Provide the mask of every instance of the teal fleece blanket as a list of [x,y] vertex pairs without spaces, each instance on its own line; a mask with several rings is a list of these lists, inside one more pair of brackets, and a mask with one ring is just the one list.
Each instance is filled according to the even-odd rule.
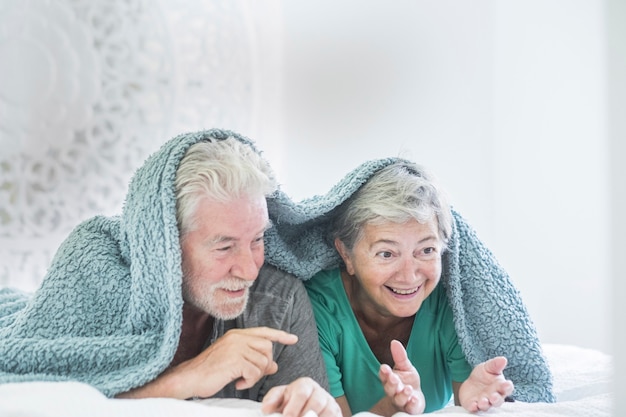
[[[176,220],[174,179],[178,165],[188,147],[199,141],[224,139],[230,136],[254,146],[248,139],[231,131],[214,129],[177,136],[166,143],[139,168],[131,180],[122,213],[113,217],[96,216],[78,225],[60,246],[39,289],[30,295],[5,287],[0,293],[0,382],[77,380],[90,384],[108,396],[142,385],[158,376],[168,366],[176,351],[182,322],[181,259]],[[505,375],[515,382],[515,399],[531,402],[554,402],[551,374],[542,352],[535,329],[518,292],[505,272],[462,217],[454,212],[455,225],[449,249],[444,256],[443,284],[450,299],[461,344],[471,364],[475,364],[495,355],[505,355],[510,360]],[[274,227],[268,231],[266,241],[266,262],[292,273],[303,280],[310,279],[318,270],[338,266],[339,258],[324,236],[333,209],[348,197],[377,170],[395,160],[383,159],[364,163],[351,172],[326,194],[295,202],[280,190],[267,202]]]

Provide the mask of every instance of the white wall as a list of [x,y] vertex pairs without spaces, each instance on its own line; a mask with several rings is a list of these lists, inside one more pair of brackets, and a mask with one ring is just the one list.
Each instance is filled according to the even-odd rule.
[[395,155],[406,156],[431,168],[446,187],[456,208],[468,218],[508,271],[522,294],[544,342],[569,343],[610,352],[609,324],[609,188],[607,162],[605,30],[603,3],[591,0],[476,1],[348,0],[293,1],[284,1],[284,156],[278,172],[286,190],[298,198],[326,192],[340,177],[366,159]]
[[626,14],[626,2],[619,0],[606,0],[608,21],[608,57],[609,91],[608,95],[609,111],[609,124],[611,179],[611,234],[612,298],[612,317],[618,318],[614,322],[612,337],[615,365],[614,416],[626,416],[626,365],[626,358],[621,353],[626,350],[626,338],[623,331],[624,327],[623,319],[626,315],[626,304],[623,299],[626,294],[626,258],[623,253],[626,246],[626,220],[624,214],[626,210],[626,167],[623,160],[626,155],[626,79]]
[[495,10],[496,29],[495,36],[496,93],[495,98],[494,172],[496,244],[502,261],[516,277],[544,339],[553,342],[573,342],[586,346],[610,350],[606,323],[609,316],[608,292],[610,268],[609,247],[609,199],[608,142],[606,134],[606,75],[605,26],[601,1],[549,1],[497,2]]

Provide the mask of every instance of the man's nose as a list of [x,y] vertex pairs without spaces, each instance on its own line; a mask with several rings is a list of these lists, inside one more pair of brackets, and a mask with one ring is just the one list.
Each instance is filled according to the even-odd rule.
[[253,250],[249,249],[243,249],[238,252],[232,268],[234,275],[240,278],[248,280],[256,280],[259,271],[258,256]]

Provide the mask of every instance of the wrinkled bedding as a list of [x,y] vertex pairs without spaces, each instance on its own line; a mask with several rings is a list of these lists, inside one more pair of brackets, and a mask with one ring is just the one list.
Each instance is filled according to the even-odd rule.
[[[171,399],[153,399],[131,400],[110,399],[91,386],[76,382],[25,382],[0,385],[0,417],[73,417],[94,416],[139,417],[143,416],[158,417],[200,416],[223,417],[262,417],[259,404],[248,400],[224,399],[209,399],[194,401],[186,401]],[[589,417],[612,416],[612,357],[600,351],[570,345],[544,344],[543,348],[554,377],[554,390],[557,400],[553,403],[528,403],[522,402],[506,403],[501,407],[478,415],[507,415],[536,417],[553,416],[582,416]],[[438,416],[469,415],[462,407],[450,406],[433,413]],[[357,413],[357,417],[373,417],[374,413]],[[396,417],[403,417],[404,413],[398,413]]]

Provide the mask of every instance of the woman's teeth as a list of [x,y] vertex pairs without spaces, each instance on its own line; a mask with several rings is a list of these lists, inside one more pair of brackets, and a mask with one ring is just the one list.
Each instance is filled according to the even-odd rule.
[[395,293],[401,295],[406,295],[414,293],[420,288],[418,287],[410,289],[399,289],[388,287]]

